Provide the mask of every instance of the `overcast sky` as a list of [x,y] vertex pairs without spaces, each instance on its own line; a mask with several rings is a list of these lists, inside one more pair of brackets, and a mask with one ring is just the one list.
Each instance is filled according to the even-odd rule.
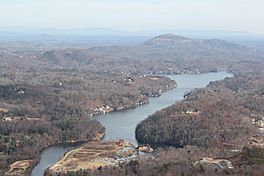
[[160,29],[181,29],[204,30],[216,30],[239,31],[244,31],[264,34],[264,25],[263,21],[264,13],[264,0],[0,0],[0,26],[15,26],[65,28],[83,28],[98,27],[111,28],[129,31]]

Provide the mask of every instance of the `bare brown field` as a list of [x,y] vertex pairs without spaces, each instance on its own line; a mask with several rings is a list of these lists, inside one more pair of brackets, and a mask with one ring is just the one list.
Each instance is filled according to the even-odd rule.
[[121,161],[125,160],[133,155],[136,155],[137,152],[135,146],[121,140],[122,141],[100,142],[92,142],[85,144],[82,146],[65,154],[63,158],[55,164],[48,169],[48,173],[52,174],[53,173],[57,173],[61,172],[65,173],[71,171],[77,171],[81,169],[92,169],[90,170],[96,169],[100,167],[111,166],[117,165]]
[[34,160],[20,160],[22,161],[17,161],[10,165],[10,169],[4,174],[6,175],[23,175],[27,173],[27,170],[31,165],[33,161]]

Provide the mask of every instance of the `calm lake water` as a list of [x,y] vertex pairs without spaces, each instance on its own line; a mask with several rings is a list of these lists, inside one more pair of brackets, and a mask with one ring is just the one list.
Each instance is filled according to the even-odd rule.
[[[114,112],[105,115],[95,116],[94,118],[98,120],[102,125],[106,127],[106,134],[104,140],[123,139],[134,144],[138,144],[135,138],[135,131],[136,125],[149,116],[159,110],[169,106],[173,104],[178,101],[182,100],[185,93],[190,91],[196,88],[201,88],[206,86],[210,81],[214,81],[223,79],[227,77],[231,77],[232,75],[225,72],[220,72],[216,73],[212,73],[195,75],[171,75],[167,77],[169,77],[177,82],[177,87],[164,93],[160,97],[154,98],[150,98],[150,103],[136,108],[122,111]],[[67,152],[77,146],[73,145],[69,145],[65,146],[53,146],[46,149],[41,153],[41,159],[38,165],[34,169],[31,175],[34,176],[39,176],[43,175],[46,169],[57,161]]]

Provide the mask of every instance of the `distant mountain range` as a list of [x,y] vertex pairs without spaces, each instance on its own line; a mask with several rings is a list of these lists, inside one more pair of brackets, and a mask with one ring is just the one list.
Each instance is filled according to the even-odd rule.
[[143,42],[148,39],[150,39],[162,33],[176,33],[190,38],[203,39],[215,39],[215,38],[233,42],[259,48],[264,48],[264,35],[257,34],[245,32],[221,31],[211,31],[181,30],[177,29],[173,30],[160,30],[138,31],[132,32],[117,30],[109,28],[79,28],[67,29],[45,28],[16,27],[0,27],[0,41],[14,41],[18,40],[27,41],[40,41],[75,42],[83,42],[96,44],[101,46],[105,43],[106,44],[134,44]]

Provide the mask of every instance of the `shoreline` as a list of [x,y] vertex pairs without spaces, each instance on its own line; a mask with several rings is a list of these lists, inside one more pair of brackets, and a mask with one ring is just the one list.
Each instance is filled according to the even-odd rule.
[[[110,113],[126,111],[126,110],[133,109],[137,108],[139,106],[143,106],[149,103],[149,98],[157,98],[161,96],[164,93],[168,91],[176,88],[177,87],[177,83],[175,82],[176,83],[172,86],[169,86],[168,84],[168,88],[165,90],[161,92],[159,96],[147,96],[148,98],[147,102],[142,104],[138,104],[134,106],[123,108],[125,109],[115,109],[115,110],[104,113],[92,115],[91,118],[93,118],[94,116],[95,120],[97,116],[106,114]],[[42,150],[41,150],[39,154],[41,155],[42,152],[46,149],[53,146],[62,145],[72,144],[76,143],[80,143],[81,144],[75,147],[77,148],[81,146],[81,145],[86,143],[87,142],[91,142],[101,140],[104,138],[105,134],[105,131],[104,133],[98,136],[94,139],[90,141],[70,141],[65,143],[61,142],[52,144],[46,147]],[[32,168],[29,173],[32,174],[32,172],[37,165],[38,165],[40,161],[40,157],[38,160]],[[65,155],[67,152],[63,154]],[[46,171],[48,169],[47,167]]]
[[[138,102],[136,104],[126,107],[124,107],[120,109],[116,108],[118,109],[116,109],[109,107],[113,110],[106,111],[102,111],[99,113],[94,113],[89,116],[92,117],[96,117],[100,115],[108,114],[109,113],[120,112],[125,111],[130,109],[134,109],[140,106],[145,106],[143,105],[149,104],[149,98],[157,98],[159,97],[164,93],[170,90],[172,90],[176,88],[177,88],[177,84],[175,81],[175,84],[171,86],[167,85],[169,87],[164,90],[163,90],[157,94],[155,94],[152,96],[147,96],[146,95],[147,99],[146,101]],[[143,95],[142,93],[141,95]]]

